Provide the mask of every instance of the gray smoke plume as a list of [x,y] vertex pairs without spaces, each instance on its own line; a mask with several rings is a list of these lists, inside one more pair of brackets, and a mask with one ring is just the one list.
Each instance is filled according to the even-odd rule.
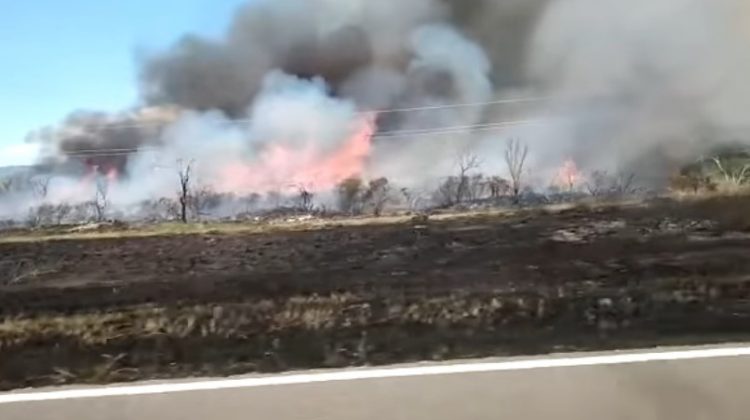
[[748,4],[742,0],[664,0],[660,1],[638,0],[623,2],[612,0],[558,0],[551,4],[539,22],[530,51],[530,74],[545,92],[559,98],[549,112],[563,120],[525,134],[544,162],[559,160],[561,155],[568,155],[584,167],[592,169],[599,167],[634,169],[655,182],[662,180],[675,166],[711,149],[722,141],[750,141],[746,112],[750,105],[750,85],[746,80],[750,64]]
[[223,39],[213,41],[187,36],[174,47],[165,53],[158,53],[145,59],[142,70],[142,83],[145,96],[150,102],[175,104],[197,110],[219,109],[231,116],[241,115],[261,86],[265,74],[274,69],[302,77],[322,77],[334,92],[356,72],[372,65],[401,68],[408,62],[408,53],[403,42],[418,25],[441,19],[445,14],[436,0],[396,1],[285,0],[281,1],[262,0],[250,2],[238,11]]
[[[140,195],[141,199],[169,194],[174,188],[175,162],[193,163],[195,185],[203,185],[222,193],[259,193],[295,191],[301,187],[313,190],[331,188],[338,181],[361,173],[369,149],[368,134],[371,130],[368,120],[359,114],[353,102],[330,96],[322,78],[304,79],[278,71],[273,71],[266,76],[252,104],[246,110],[241,121],[233,120],[220,112],[186,112],[161,135],[163,146],[140,153],[129,164],[128,173],[134,174],[126,185],[130,190],[128,196]],[[347,165],[325,165],[327,157],[335,154],[354,140],[362,149],[351,150],[345,157]]]
[[[154,180],[153,168],[173,164],[175,159],[197,159],[204,182],[218,182],[228,163],[237,161],[255,172],[279,172],[273,176],[295,178],[284,182],[297,183],[299,172],[270,167],[268,157],[274,146],[298,146],[289,131],[297,127],[309,134],[315,150],[330,152],[347,145],[367,111],[426,107],[430,110],[379,113],[375,122],[376,135],[363,170],[367,177],[385,176],[409,184],[451,173],[457,156],[469,149],[481,155],[486,173],[501,173],[503,149],[508,136],[517,136],[530,145],[534,173],[543,185],[565,158],[572,158],[584,169],[637,169],[645,176],[663,177],[675,165],[725,140],[747,140],[743,111],[750,105],[750,85],[743,82],[750,67],[748,8],[743,0],[636,0],[625,3],[618,0],[378,0],[255,0],[238,9],[225,35],[213,40],[188,34],[167,50],[142,55],[140,77],[143,103],[156,110],[170,110],[162,122],[179,121],[165,128],[151,129],[147,112],[135,111],[121,115],[79,114],[39,137],[53,160],[85,162],[98,168],[114,167],[132,179],[131,191],[148,190],[137,183]],[[502,97],[509,87],[532,96],[552,98],[546,105],[447,107],[452,104],[485,102]],[[515,130],[416,134],[421,130],[435,130],[520,119],[536,119],[542,123]],[[153,194],[172,188],[173,174]],[[110,149],[139,149],[140,153],[109,153]],[[283,107],[264,107],[283,95]],[[650,163],[643,157],[660,159]]]
[[[480,15],[478,8],[447,0],[416,0],[405,3],[398,1],[287,0],[277,1],[262,0],[250,2],[238,10],[225,34],[218,39],[206,39],[189,34],[166,51],[152,52],[141,57],[141,85],[144,102],[157,109],[165,108],[195,112],[219,112],[229,119],[244,118],[251,103],[256,100],[268,74],[277,71],[304,79],[320,79],[330,96],[353,101],[360,110],[430,106],[463,102],[478,102],[491,98],[495,76],[483,47],[462,32]],[[167,139],[153,130],[139,128],[139,121],[148,122],[136,113],[115,116],[78,112],[41,140],[60,156],[80,155],[93,150],[127,149],[161,147]],[[381,132],[475,123],[481,118],[481,107],[417,113],[382,115],[376,124]],[[96,166],[114,166],[126,173],[128,153],[111,156],[96,156]],[[489,35],[477,27],[477,35]],[[496,10],[489,2],[485,8]],[[396,166],[408,167],[408,161]]]

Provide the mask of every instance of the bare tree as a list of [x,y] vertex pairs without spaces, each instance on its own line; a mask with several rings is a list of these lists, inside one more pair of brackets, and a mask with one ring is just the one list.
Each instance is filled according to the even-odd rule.
[[40,176],[32,180],[32,188],[35,194],[40,200],[44,200],[47,198],[49,191],[49,186],[52,179],[48,176]]
[[518,202],[520,194],[523,188],[523,179],[524,169],[528,153],[528,146],[524,144],[517,138],[510,138],[505,151],[505,160],[511,179],[511,190],[515,202]]
[[312,212],[314,204],[313,205],[314,194],[310,189],[303,185],[298,185],[298,191],[297,204],[300,211],[307,213]]
[[442,181],[438,186],[436,191],[432,195],[432,199],[439,207],[449,207],[457,204],[456,199],[460,188],[459,186],[461,182],[457,176],[449,176]]
[[474,154],[464,153],[457,158],[455,164],[458,174],[454,176],[447,177],[438,185],[437,189],[433,194],[433,199],[440,207],[448,207],[460,204],[466,200],[473,200],[472,187],[473,178],[469,173],[480,166],[480,161]]
[[459,204],[467,198],[469,194],[470,179],[468,175],[472,171],[480,167],[481,162],[476,155],[468,153],[464,153],[457,159],[457,165],[459,172],[458,179],[458,183],[456,187],[454,202],[455,204]]
[[91,203],[95,213],[96,222],[100,222],[104,220],[106,216],[107,209],[109,205],[108,196],[108,183],[105,177],[99,177],[96,182],[96,190],[94,199]]
[[178,199],[180,207],[180,220],[184,223],[188,223],[188,206],[190,205],[191,197],[191,191],[190,187],[192,172],[192,168],[194,161],[192,160],[186,163],[181,160],[177,160],[177,168],[180,186],[178,193]]

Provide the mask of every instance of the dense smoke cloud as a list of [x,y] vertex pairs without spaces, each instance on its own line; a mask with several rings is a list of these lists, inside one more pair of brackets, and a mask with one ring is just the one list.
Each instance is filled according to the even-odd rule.
[[424,23],[438,20],[444,13],[436,0],[422,0],[403,2],[392,0],[375,2],[359,0],[352,1],[330,0],[291,0],[277,1],[264,0],[250,2],[237,12],[225,37],[217,42],[189,36],[183,39],[171,50],[148,57],[144,62],[142,75],[145,97],[151,101],[172,103],[195,110],[219,109],[231,116],[240,115],[257,92],[266,73],[275,69],[303,77],[320,76],[335,90],[355,73],[369,66],[402,67],[408,62],[408,52],[403,42],[415,28]]
[[[659,181],[679,164],[723,141],[748,141],[744,112],[750,104],[750,85],[745,82],[750,66],[748,6],[741,0],[636,0],[625,3],[615,0],[411,0],[255,0],[238,9],[226,33],[214,40],[187,34],[171,48],[142,55],[140,74],[142,101],[148,107],[116,115],[76,112],[58,128],[37,133],[46,161],[71,163],[109,175],[112,167],[128,180],[118,187],[123,201],[174,192],[174,162],[195,160],[199,179],[219,191],[266,192],[302,184],[323,190],[346,175],[385,176],[406,185],[414,185],[453,173],[458,155],[469,152],[481,155],[484,172],[503,175],[503,150],[507,137],[518,137],[531,147],[531,168],[538,186],[546,185],[565,159],[572,158],[582,170],[637,170],[640,177]],[[517,120],[534,120],[535,124],[473,133],[467,130],[423,134],[418,132]],[[546,100],[521,104],[451,107],[456,104],[491,102],[504,97],[509,89]],[[372,113],[372,110],[412,109],[404,112]]]
[[[459,8],[462,20],[468,24],[477,16],[475,8],[438,0],[418,0],[403,4],[397,1],[284,0],[280,1],[253,1],[238,10],[224,36],[213,40],[187,35],[168,50],[142,56],[141,83],[144,101],[156,109],[186,110],[189,114],[219,112],[228,119],[246,118],[248,106],[258,98],[269,73],[277,72],[318,81],[330,96],[354,102],[359,110],[414,107],[484,101],[493,97],[492,66],[483,47],[462,33],[457,19]],[[176,136],[163,136],[138,126],[138,116],[108,116],[95,113],[76,113],[43,142],[54,145],[61,155],[77,155],[79,151],[126,149],[157,146],[169,148]],[[427,112],[383,115],[377,120],[380,131],[427,128],[456,124],[473,124],[481,118],[481,107],[465,109],[435,110]],[[97,157],[97,164],[114,165],[126,174],[128,155]],[[380,169],[395,146],[391,145],[372,159]],[[386,165],[410,173],[409,161]],[[221,142],[222,135],[203,136],[203,142]],[[293,117],[276,123],[287,125],[295,124]],[[431,147],[433,151],[447,151],[442,147]]]
[[750,22],[747,4],[741,0],[675,0],[663,1],[637,0],[626,2],[594,0],[559,0],[551,4],[540,21],[530,52],[530,74],[550,93],[559,98],[553,113],[565,120],[526,135],[530,141],[544,142],[545,147],[537,147],[540,152],[547,151],[545,158],[552,161],[565,152],[586,168],[633,166],[643,175],[663,178],[678,164],[708,150],[721,141],[749,141],[745,112],[750,106],[750,85],[747,80],[750,63],[749,35],[746,28]]
[[[308,80],[277,71],[267,74],[254,101],[240,120],[231,120],[218,111],[200,113],[194,111],[186,112],[162,134],[164,146],[141,153],[131,161],[127,171],[133,175],[130,183],[138,186],[131,194],[141,194],[143,199],[153,196],[168,195],[174,188],[175,162],[192,163],[195,171],[194,184],[210,186],[218,192],[243,194],[294,191],[300,188],[315,190],[331,189],[344,178],[361,175],[370,149],[369,138],[373,130],[371,118],[358,112],[353,102],[332,97],[328,94],[326,84],[319,78]],[[139,174],[146,174],[151,180],[141,179]]]

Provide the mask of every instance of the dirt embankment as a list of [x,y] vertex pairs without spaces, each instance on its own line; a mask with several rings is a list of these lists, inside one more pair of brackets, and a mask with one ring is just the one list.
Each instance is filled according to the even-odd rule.
[[750,338],[750,236],[697,212],[678,212],[671,206],[577,209],[556,213],[529,212],[508,216],[475,216],[435,221],[319,229],[305,232],[239,233],[4,243],[0,244],[0,389],[66,383],[93,383],[194,375],[213,375],[497,355],[679,343],[696,343]]

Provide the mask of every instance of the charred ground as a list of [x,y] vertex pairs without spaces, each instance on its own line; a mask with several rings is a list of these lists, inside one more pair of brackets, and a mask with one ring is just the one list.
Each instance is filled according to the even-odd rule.
[[20,241],[8,235],[0,239],[0,389],[68,383],[100,383],[141,379],[260,372],[585,349],[601,349],[663,344],[717,342],[750,338],[750,233],[750,200],[741,196],[679,203],[668,201],[629,205],[595,206],[579,205],[560,210],[529,210],[500,214],[455,215],[429,218],[396,218],[388,223],[328,223],[313,227],[224,229],[194,233],[139,235],[126,229],[64,239],[42,238]]

